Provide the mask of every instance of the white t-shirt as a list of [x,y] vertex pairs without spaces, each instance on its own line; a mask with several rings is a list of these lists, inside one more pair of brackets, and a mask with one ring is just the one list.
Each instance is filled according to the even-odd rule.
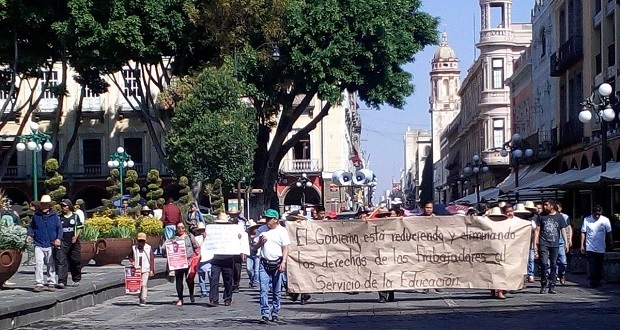
[[258,255],[262,258],[267,260],[274,261],[283,256],[282,251],[282,247],[290,245],[290,238],[286,229],[282,226],[278,225],[278,227],[271,229],[266,225],[262,225],[258,230],[254,240],[255,243],[259,242],[261,236],[264,236],[267,240],[263,246],[258,250]]
[[586,238],[585,243],[585,248],[587,252],[604,253],[605,251],[605,240],[606,234],[612,231],[609,219],[602,215],[596,220],[591,216],[586,217],[583,222],[581,229],[581,233],[585,233]]
[[139,251],[136,245],[132,246],[133,250],[134,264],[136,268],[140,268],[139,266],[141,265],[141,273],[148,273],[150,270],[150,259],[151,247],[149,244],[145,244],[143,251]]
[[80,209],[76,209],[74,213],[77,214],[78,217],[81,224],[84,224],[85,220],[85,216],[84,212]]

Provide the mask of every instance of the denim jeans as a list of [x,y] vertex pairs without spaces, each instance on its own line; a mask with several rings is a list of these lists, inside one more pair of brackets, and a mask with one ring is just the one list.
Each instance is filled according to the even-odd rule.
[[[558,247],[558,256],[556,261],[557,271],[557,277],[562,279],[565,275],[567,266],[567,258],[564,243],[560,243]],[[550,273],[550,262],[546,267],[546,274],[549,275]]]
[[202,295],[206,295],[208,292],[207,281],[210,277],[211,269],[211,264],[208,260],[207,262],[202,262],[198,263],[197,269],[200,291]]
[[259,265],[260,261],[259,256],[254,255],[256,256],[247,256],[246,261],[246,268],[249,280],[250,280],[250,284],[257,285],[259,282]]
[[[546,287],[547,283],[551,286],[555,286],[557,274],[557,266],[556,262],[558,257],[558,247],[549,247],[540,245],[539,248],[539,270],[541,274],[541,286]],[[547,276],[546,269],[547,267],[550,267],[550,272]]]
[[527,275],[532,277],[535,276],[535,254],[533,249],[530,249],[529,258],[528,257]]
[[269,317],[270,311],[268,296],[270,288],[272,292],[272,303],[271,314],[278,317],[281,305],[281,299],[282,273],[278,270],[276,270],[270,275],[260,261],[259,263],[260,298],[261,312],[261,317]]

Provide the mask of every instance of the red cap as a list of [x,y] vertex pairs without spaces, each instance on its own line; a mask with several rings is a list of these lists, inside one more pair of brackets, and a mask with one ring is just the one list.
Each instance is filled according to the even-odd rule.
[[328,213],[327,217],[330,219],[336,219],[337,217],[337,213],[333,210],[332,210]]

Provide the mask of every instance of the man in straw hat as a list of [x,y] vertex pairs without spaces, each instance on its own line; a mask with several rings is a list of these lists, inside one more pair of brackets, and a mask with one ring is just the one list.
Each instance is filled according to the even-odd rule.
[[[47,284],[49,291],[55,291],[56,279],[56,274],[54,258],[55,249],[60,247],[63,236],[63,227],[59,217],[52,207],[55,203],[51,199],[50,195],[43,195],[40,201],[35,203],[36,209],[29,224],[27,242],[34,241],[36,266],[35,267],[35,276],[36,284],[34,288],[34,292],[40,292]],[[47,279],[44,279],[44,271],[48,274]]]
[[[281,302],[282,275],[285,271],[288,254],[288,247],[291,243],[287,230],[279,224],[279,213],[274,209],[269,209],[264,213],[267,223],[259,228],[253,242],[253,247],[257,249],[260,257],[259,271],[260,293],[260,309],[261,315],[260,324],[266,324],[270,322],[278,322]],[[270,310],[268,295],[270,288],[272,293],[272,305]]]
[[[215,254],[211,260],[210,286],[209,295],[209,303],[206,304],[210,307],[215,307],[219,306],[219,287],[220,273],[224,286],[223,298],[225,306],[229,306],[232,305],[234,273],[234,255],[229,255]],[[216,224],[232,226],[238,226],[231,223],[227,214],[223,212],[220,212],[214,222]],[[240,234],[239,238],[243,237]],[[242,231],[239,226],[240,231]]]
[[[237,293],[239,292],[241,276],[242,268],[242,264],[246,256],[237,255],[233,257],[234,261],[233,284],[233,292]],[[229,222],[231,223],[240,225],[244,231],[247,229],[246,221],[240,215],[240,211],[236,207],[232,207],[228,210]]]
[[[535,243],[534,247],[535,251],[535,258],[538,257],[539,270],[541,275],[541,284],[540,293],[543,294],[548,283],[548,293],[555,294],[555,286],[557,275],[557,267],[556,262],[558,257],[559,237],[562,236],[565,242],[567,239],[565,229],[566,223],[561,214],[556,211],[556,201],[552,199],[548,199],[543,203],[544,213],[538,217],[537,226],[535,233]],[[547,277],[546,268],[549,263],[550,272]],[[567,244],[564,249],[569,249]]]

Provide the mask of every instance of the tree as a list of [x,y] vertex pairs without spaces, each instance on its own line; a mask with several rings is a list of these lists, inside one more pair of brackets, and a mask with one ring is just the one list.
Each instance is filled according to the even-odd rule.
[[141,189],[140,185],[137,182],[139,176],[136,170],[131,169],[127,171],[124,180],[124,184],[123,189],[129,193],[129,197],[127,199],[129,208],[130,207],[133,212],[137,212],[141,209],[140,201],[142,198],[140,193]]
[[151,209],[155,209],[158,201],[163,195],[164,192],[162,188],[161,189],[162,182],[159,171],[155,169],[150,169],[147,174],[147,191],[145,196],[148,200],[147,204]]
[[[361,100],[371,107],[378,109],[380,105],[385,104],[402,109],[406,97],[414,91],[411,75],[403,70],[402,66],[414,60],[413,56],[426,46],[436,43],[438,20],[420,10],[420,0],[395,0],[386,5],[385,1],[326,0],[288,0],[284,16],[284,38],[279,42],[281,58],[278,62],[259,60],[245,60],[240,67],[241,76],[252,86],[248,91],[256,109],[260,126],[257,140],[258,146],[254,161],[255,179],[252,186],[263,188],[264,202],[276,207],[277,198],[274,187],[278,175],[279,165],[286,153],[317,125],[328,114],[331,107],[341,101],[343,91],[355,92]],[[309,123],[291,135],[293,126],[316,95],[325,102]],[[266,41],[264,36],[258,36],[250,43],[254,50]],[[273,126],[274,118],[278,123]],[[272,140],[269,133],[273,130]]]
[[215,179],[213,184],[209,186],[211,188],[208,190],[205,189],[205,193],[209,198],[211,205],[211,214],[217,214],[220,212],[224,211],[224,197],[222,191],[222,181],[219,179]]
[[247,102],[240,101],[239,97],[244,91],[244,86],[235,79],[231,70],[225,68],[207,68],[197,77],[196,83],[187,97],[177,106],[172,122],[173,131],[167,135],[166,144],[168,168],[177,175],[186,175],[193,181],[203,181],[212,182],[217,178],[221,178],[224,191],[231,191],[232,187],[243,177],[250,178],[253,173],[251,157],[256,147],[256,124],[254,110]]
[[66,195],[66,188],[62,185],[63,177],[58,171],[59,166],[58,161],[54,158],[49,158],[45,163],[45,170],[47,178],[44,182],[46,194],[50,196],[53,201],[60,203]]
[[113,205],[115,200],[121,201],[120,184],[120,174],[119,169],[115,168],[110,171],[110,175],[106,178],[110,186],[106,187],[106,190],[111,197],[111,199],[102,199],[102,204],[108,209],[112,209],[117,208]]

